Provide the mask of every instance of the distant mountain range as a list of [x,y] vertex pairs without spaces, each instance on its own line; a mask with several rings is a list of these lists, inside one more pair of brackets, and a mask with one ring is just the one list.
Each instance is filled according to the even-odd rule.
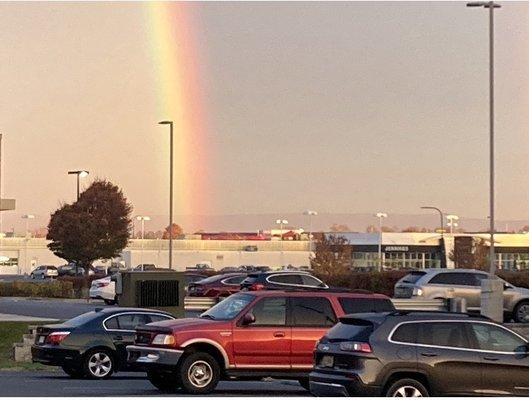
[[[286,213],[284,214],[245,214],[223,215],[185,216],[175,216],[174,221],[182,227],[186,233],[192,233],[200,230],[212,232],[233,232],[237,231],[252,232],[260,230],[268,230],[277,228],[275,221],[279,218],[285,219],[289,221],[288,227],[309,229],[309,217],[302,214]],[[364,232],[369,225],[378,226],[378,220],[375,216],[368,214],[322,213],[312,218],[313,231],[328,231],[333,224],[346,225],[351,231]],[[411,226],[430,229],[432,230],[439,227],[440,222],[438,214],[390,214],[384,221],[383,225],[399,231]],[[6,211],[2,217],[4,232],[10,231],[14,228],[17,233],[25,231],[25,220],[20,219],[20,215]],[[459,227],[467,231],[488,231],[488,220],[460,216]],[[498,220],[496,226],[498,231],[517,231],[529,224],[529,220]],[[161,215],[151,215],[151,221],[146,222],[145,231],[154,231],[164,229],[168,224],[168,217]],[[50,216],[36,215],[36,219],[30,221],[30,230],[46,226]],[[139,224],[136,224],[136,231],[139,231]]]

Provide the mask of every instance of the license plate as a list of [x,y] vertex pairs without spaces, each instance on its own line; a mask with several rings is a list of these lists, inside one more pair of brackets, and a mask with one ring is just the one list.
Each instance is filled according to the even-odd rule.
[[321,360],[319,364],[323,367],[333,367],[334,363],[334,356],[324,355]]
[[46,336],[40,336],[38,339],[38,344],[44,344],[45,342]]

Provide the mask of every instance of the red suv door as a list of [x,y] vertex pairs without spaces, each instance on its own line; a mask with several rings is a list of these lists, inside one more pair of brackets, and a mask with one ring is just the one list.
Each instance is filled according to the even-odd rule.
[[254,315],[255,321],[246,325],[242,324],[243,315],[235,324],[233,328],[233,355],[236,368],[250,368],[290,369],[291,365],[291,328],[287,326],[287,299],[283,297],[263,297],[257,301],[248,313]]
[[300,296],[290,297],[289,301],[290,305],[290,318],[292,329],[292,340],[291,361],[293,369],[311,369],[313,364],[313,353],[316,342],[337,322],[337,318],[329,299],[323,296],[317,297],[311,295],[310,297]]

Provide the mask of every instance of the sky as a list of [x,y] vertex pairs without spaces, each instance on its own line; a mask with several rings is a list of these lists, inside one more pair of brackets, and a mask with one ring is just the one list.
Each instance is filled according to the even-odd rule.
[[[175,121],[175,214],[200,219],[207,215],[293,213],[312,208],[322,213],[370,213],[383,210],[389,213],[418,214],[420,205],[435,205],[462,216],[481,218],[488,216],[488,15],[484,9],[467,9],[464,2],[353,2],[345,3],[291,2],[126,3],[0,2],[0,131],[3,135],[3,197],[17,199],[17,211],[3,213],[5,218],[31,213],[46,217],[62,203],[75,200],[75,179],[66,172],[77,168],[91,171],[83,186],[98,177],[108,179],[122,188],[137,215],[167,215],[169,139],[167,127],[156,123],[167,118]],[[503,8],[496,11],[496,217],[503,219],[529,219],[528,199],[529,139],[529,2],[502,2]]]

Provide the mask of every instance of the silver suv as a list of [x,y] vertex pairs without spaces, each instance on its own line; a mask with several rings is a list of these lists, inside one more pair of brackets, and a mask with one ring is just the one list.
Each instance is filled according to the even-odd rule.
[[[479,311],[481,304],[481,279],[489,279],[490,275],[486,272],[472,269],[425,269],[411,272],[402,278],[395,284],[394,293],[394,298],[410,298],[443,299],[451,297],[457,297],[466,299],[468,311]],[[504,284],[504,311],[506,315],[511,317],[517,322],[529,322],[529,289],[516,287],[502,280]],[[502,279],[495,276],[495,279]]]

